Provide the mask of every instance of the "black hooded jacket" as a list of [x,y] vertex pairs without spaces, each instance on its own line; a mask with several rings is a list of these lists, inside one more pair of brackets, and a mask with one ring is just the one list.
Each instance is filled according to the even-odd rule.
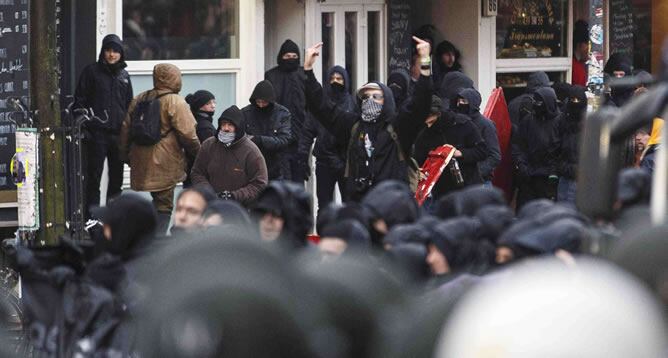
[[437,95],[442,99],[445,110],[448,109],[451,101],[455,99],[461,90],[469,88],[474,88],[474,83],[469,77],[462,73],[457,71],[446,73],[442,79],[439,86]]
[[567,100],[564,107],[566,112],[564,113],[560,122],[559,129],[560,146],[559,159],[557,164],[558,176],[569,179],[575,179],[577,170],[579,140],[583,118],[586,112],[587,100],[584,87],[580,86],[574,86],[570,89],[569,98],[577,97],[580,103],[574,103],[573,101]]
[[527,114],[527,109],[531,107],[532,97],[537,90],[541,88],[550,86],[549,82],[550,82],[549,78],[545,72],[540,71],[533,73],[529,76],[525,93],[517,97],[509,102],[508,107],[509,114],[514,131],[522,116]]
[[265,79],[272,83],[275,93],[277,103],[287,108],[292,116],[291,121],[291,128],[292,136],[295,141],[291,146],[292,150],[296,151],[299,138],[303,135],[303,130],[306,119],[305,84],[306,77],[303,68],[299,67],[292,71],[288,71],[282,64],[282,57],[285,53],[296,52],[301,57],[298,46],[292,40],[286,40],[282,46],[277,57],[277,61],[280,65],[271,69],[265,73]]
[[479,171],[483,181],[491,181],[494,171],[501,161],[501,153],[495,124],[489,119],[483,116],[480,112],[480,107],[482,100],[479,92],[471,87],[463,90],[459,92],[459,97],[466,99],[469,103],[469,112],[466,113],[476,126],[485,142],[487,150],[487,157],[482,161],[478,163]]
[[[250,104],[242,109],[244,117],[243,127],[247,135],[252,136],[252,140],[261,151],[267,165],[269,180],[275,180],[285,178],[287,174],[286,167],[286,152],[289,146],[293,141],[291,130],[291,122],[292,118],[288,109],[275,102],[275,97],[274,90],[270,82],[265,80],[257,84],[250,98]],[[270,105],[261,110],[255,103],[255,99],[262,99],[270,102]]]
[[[111,34],[106,36],[103,40],[98,62],[88,65],[81,73],[75,93],[75,108],[92,108],[95,114],[104,120],[108,120],[105,124],[97,121],[91,121],[86,124],[87,128],[104,131],[116,135],[120,133],[121,124],[125,118],[129,105],[133,97],[133,92],[129,74],[125,71],[126,64],[124,60],[123,44],[118,36]],[[111,47],[121,51],[121,57],[118,63],[111,65],[107,64],[104,59],[104,50]]]
[[256,213],[260,213],[270,211],[279,215],[284,221],[284,225],[278,240],[283,244],[290,248],[300,248],[308,246],[307,235],[312,225],[311,204],[310,195],[305,191],[303,186],[289,181],[275,181],[270,183],[258,198],[254,209]]
[[521,118],[516,135],[513,136],[512,147],[513,162],[520,176],[525,177],[542,176],[546,177],[556,173],[557,158],[559,151],[559,126],[561,118],[561,114],[557,106],[555,91],[548,87],[544,87],[537,90],[535,95],[545,103],[545,114],[532,113]]
[[387,83],[388,87],[392,90],[394,97],[395,103],[397,104],[398,108],[402,108],[406,105],[410,103],[412,95],[411,90],[412,88],[410,75],[406,69],[400,68],[392,71],[389,76]]
[[[411,112],[401,111],[397,113],[392,92],[387,86],[378,82],[373,82],[382,89],[384,96],[384,104],[379,117],[371,122],[364,122],[360,114],[346,112],[337,107],[332,101],[325,100],[322,87],[317,81],[312,71],[307,71],[306,94],[308,107],[315,117],[337,140],[337,145],[346,148],[347,158],[346,191],[353,200],[359,200],[370,187],[384,180],[391,179],[407,182],[408,178],[407,163],[411,146],[418,131],[429,111],[431,100],[431,78],[422,76],[418,83]],[[365,148],[365,138],[367,134],[374,148],[370,158]],[[357,179],[366,179],[371,185],[356,186]],[[389,125],[396,135],[396,139],[390,134]]]
[[[435,64],[433,66],[436,83],[440,83],[444,76],[451,72],[461,72],[462,67],[459,61],[461,54],[459,50],[452,43],[448,41],[441,41],[436,48],[434,59]],[[442,55],[448,52],[454,54],[455,60],[452,67],[448,67],[443,63],[441,59]]]
[[[313,151],[313,153],[318,163],[341,171],[345,166],[345,149],[337,144],[336,138],[329,133],[314,117],[310,116],[308,117],[304,129],[304,136],[300,138],[298,153],[301,163],[307,163],[309,154],[314,138],[317,138]],[[331,101],[344,112],[353,113],[358,113],[357,102],[350,92],[351,88],[350,78],[346,70],[339,66],[335,66],[328,71],[323,87],[324,96],[327,100]],[[339,93],[335,92],[328,80],[334,73],[338,73],[342,75],[344,79],[344,89],[343,93]]]

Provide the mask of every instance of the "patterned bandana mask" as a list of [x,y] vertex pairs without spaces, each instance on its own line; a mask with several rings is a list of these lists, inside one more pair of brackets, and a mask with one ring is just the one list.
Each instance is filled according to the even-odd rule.
[[364,122],[371,122],[376,120],[380,116],[383,106],[377,103],[371,98],[368,98],[362,101],[361,108],[361,117]]

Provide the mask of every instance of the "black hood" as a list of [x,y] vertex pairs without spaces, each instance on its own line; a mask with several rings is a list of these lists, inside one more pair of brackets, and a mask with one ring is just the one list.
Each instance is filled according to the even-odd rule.
[[438,90],[438,94],[444,102],[444,106],[446,109],[449,108],[450,100],[455,99],[459,92],[467,88],[474,88],[474,84],[472,80],[464,74],[460,72],[450,72],[445,75],[441,81],[440,86]]
[[[569,86],[568,100],[566,102],[566,107],[567,117],[571,122],[576,123],[580,123],[582,120],[585,113],[586,113],[588,100],[586,94],[586,88],[582,86]],[[572,98],[577,98],[579,102],[575,103],[570,100]]]
[[480,234],[481,237],[495,243],[501,234],[514,223],[515,217],[512,209],[505,205],[489,205],[484,207],[483,207],[476,213],[475,217],[479,220],[481,225]]
[[586,227],[579,221],[569,218],[557,220],[546,226],[539,226],[534,229],[519,235],[514,242],[515,245],[541,254],[546,254],[553,253],[560,249],[573,253],[579,252],[580,247],[587,234]]
[[233,225],[245,228],[249,228],[251,225],[251,221],[247,211],[238,203],[234,201],[224,200],[217,199],[209,203],[204,215],[205,217],[216,214],[221,216],[223,219],[223,225]]
[[626,76],[632,75],[631,62],[627,56],[621,53],[617,52],[612,54],[609,58],[604,68],[604,73],[612,77],[615,71],[624,71]]
[[527,93],[533,93],[539,89],[539,88],[548,87],[550,86],[550,81],[548,76],[544,71],[539,71],[531,74],[528,78],[526,90]]
[[351,249],[359,253],[365,254],[370,250],[371,244],[371,239],[368,231],[359,221],[352,219],[348,219],[340,221],[334,222],[326,226],[320,234],[321,239],[328,237],[341,239],[347,243],[349,247],[345,250]]
[[299,47],[296,43],[289,39],[288,39],[282,44],[277,57],[277,63],[281,62],[283,56],[287,53],[296,53],[299,59],[300,58],[301,60],[301,52]]
[[[435,54],[436,61],[439,67],[443,71],[459,71],[461,68],[459,61],[461,57],[460,51],[449,41],[445,40],[438,44]],[[443,64],[441,62],[441,56],[446,53],[450,53],[454,54],[455,60],[452,67],[448,68]]]
[[457,272],[471,267],[477,259],[475,253],[475,248],[480,226],[479,222],[475,219],[469,218],[455,218],[444,221],[432,228],[434,234],[430,242],[435,245],[446,258],[452,271]]
[[488,205],[506,205],[506,201],[503,193],[500,189],[493,187],[487,187],[483,185],[474,185],[448,194],[438,201],[436,212],[436,216],[445,219],[460,216],[473,216],[482,208]]
[[275,91],[272,83],[266,80],[263,80],[256,85],[249,100],[251,104],[255,105],[255,100],[259,99],[264,100],[271,103],[275,103],[276,101]]
[[279,239],[284,244],[293,248],[305,247],[307,244],[307,235],[312,226],[311,203],[310,195],[304,190],[304,186],[292,182],[282,181],[275,181],[270,183],[267,187],[260,195],[255,206],[255,211],[259,213],[266,211],[271,211],[276,213],[285,220],[284,227]]
[[395,180],[386,180],[377,185],[370,190],[362,200],[362,205],[366,207],[372,213],[373,219],[383,219],[386,223],[389,229],[398,224],[402,224],[414,222],[419,217],[419,208],[410,190],[406,184]]
[[412,223],[410,224],[403,224],[394,226],[390,231],[383,239],[384,244],[392,246],[408,243],[418,243],[423,245],[430,240],[430,233],[423,223]]
[[546,211],[556,205],[553,201],[546,199],[536,199],[538,200],[533,200],[525,204],[519,211],[517,215],[518,219],[528,219],[533,218],[537,216],[541,213]]
[[[387,122],[392,120],[396,115],[396,106],[394,98],[393,93],[389,87],[384,84],[377,81],[370,82],[377,85],[381,88],[384,98],[384,102],[379,119]],[[358,95],[358,107],[361,107],[361,101]]]
[[350,95],[351,87],[350,78],[348,73],[343,67],[339,66],[334,66],[327,71],[326,78],[323,79],[323,88],[325,96],[329,98],[333,97],[330,81],[331,76],[335,73],[341,74],[344,79],[344,90],[346,94]]
[[117,255],[125,259],[130,258],[135,255],[136,251],[148,245],[152,238],[157,224],[157,214],[151,202],[136,194],[126,194],[120,196],[113,200],[105,207],[100,209],[101,213],[100,218],[103,223],[110,226],[112,233],[111,243],[109,249],[110,253]]
[[243,123],[244,117],[242,111],[235,105],[233,105],[224,111],[218,119],[218,125],[216,129],[219,130],[223,120],[229,121],[235,125],[236,140],[242,138],[245,134]]
[[98,59],[99,63],[106,63],[104,60],[104,50],[108,48],[113,48],[117,50],[121,53],[121,57],[118,64],[121,64],[121,69],[126,67],[125,61],[124,48],[122,40],[118,36],[114,34],[109,34],[103,38],[102,44],[99,55]]
[[[399,99],[403,100],[407,98],[410,84],[411,84],[411,80],[409,72],[406,69],[400,68],[392,71],[389,76],[387,82],[388,87],[395,88],[400,87],[402,90],[395,92],[395,100]],[[396,86],[392,86],[394,83]]]
[[557,104],[557,98],[555,93],[553,89],[549,87],[543,87],[536,90],[535,95],[541,98],[545,104],[546,114],[546,119],[553,119],[559,116],[560,112],[559,108]]
[[553,90],[554,90],[557,97],[557,100],[561,103],[565,103],[571,94],[571,85],[567,83],[558,81],[560,82],[554,82],[552,86],[551,86]]
[[622,204],[625,207],[638,204],[648,204],[650,200],[652,180],[652,176],[647,170],[639,168],[630,168],[622,170],[619,175],[617,198]]
[[458,96],[465,99],[469,102],[469,110],[470,108],[469,114],[474,114],[480,112],[480,107],[482,100],[480,93],[476,89],[472,88],[467,88],[462,90],[458,94]]

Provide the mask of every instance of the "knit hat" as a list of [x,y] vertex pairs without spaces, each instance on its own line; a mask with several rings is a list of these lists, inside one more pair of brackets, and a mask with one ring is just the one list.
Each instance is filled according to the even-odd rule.
[[282,45],[279,51],[278,57],[277,58],[277,62],[279,62],[286,53],[296,53],[299,58],[301,57],[300,52],[299,46],[293,41],[289,39],[287,39]]
[[192,94],[188,94],[185,99],[190,106],[192,112],[198,111],[201,107],[205,105],[211,100],[215,99],[215,96],[210,92],[206,90],[199,90]]
[[276,98],[274,88],[271,82],[267,81],[268,80],[263,80],[257,84],[249,100],[250,100],[251,104],[255,104],[255,100],[259,99],[264,100],[271,103],[276,103]]

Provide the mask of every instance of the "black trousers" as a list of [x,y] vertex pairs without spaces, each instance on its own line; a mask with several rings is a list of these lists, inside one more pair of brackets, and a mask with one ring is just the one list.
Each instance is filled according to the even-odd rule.
[[345,192],[345,183],[344,178],[345,168],[334,168],[328,165],[321,163],[316,163],[316,193],[318,200],[318,211],[325,207],[333,201],[335,185],[338,183],[339,187],[339,192],[343,201],[346,201]]
[[517,184],[518,188],[517,205],[518,210],[527,203],[533,200],[540,199],[553,199],[556,194],[556,188],[547,177],[539,176],[531,176],[533,177],[524,178],[519,182]]
[[123,178],[123,163],[119,160],[118,136],[110,133],[99,131],[90,131],[84,142],[86,158],[86,176],[85,180],[86,192],[86,207],[98,206],[100,202],[100,191],[99,189],[103,171],[105,158],[108,160],[108,178],[107,201],[120,194],[122,190]]

